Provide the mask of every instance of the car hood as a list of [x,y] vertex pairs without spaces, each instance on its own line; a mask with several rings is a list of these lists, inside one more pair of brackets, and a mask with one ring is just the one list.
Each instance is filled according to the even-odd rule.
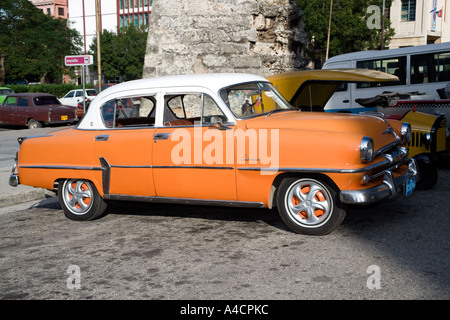
[[322,132],[333,133],[338,133],[365,136],[372,138],[375,144],[375,149],[378,149],[386,145],[395,141],[398,136],[392,132],[390,124],[380,117],[349,114],[343,113],[325,113],[294,111],[284,111],[254,118],[246,120],[246,128],[251,129],[295,129],[305,131],[311,131],[316,132],[319,136]]
[[323,109],[331,97],[342,83],[367,83],[398,82],[398,77],[382,72],[373,70],[353,68],[355,69],[339,69],[294,71],[267,77],[267,79],[275,85],[280,93],[294,106],[302,109],[306,111],[323,111]]

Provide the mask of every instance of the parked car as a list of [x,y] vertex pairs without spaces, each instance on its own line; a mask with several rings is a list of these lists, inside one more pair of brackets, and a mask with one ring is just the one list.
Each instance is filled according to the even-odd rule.
[[[76,89],[68,92],[64,97],[59,99],[60,103],[62,104],[72,106],[76,106],[81,103],[82,105],[83,103],[83,90],[81,89]],[[96,97],[98,93],[96,90],[92,89],[85,89],[86,93],[85,97],[87,104],[91,101]]]
[[42,136],[19,139],[21,143],[9,182],[13,186],[21,184],[57,191],[59,201],[67,218],[75,220],[93,220],[105,214],[107,200],[118,200],[190,204],[277,208],[282,220],[295,232],[314,235],[325,235],[337,228],[346,216],[346,204],[369,204],[388,200],[403,194],[409,197],[414,191],[417,171],[414,160],[410,160],[405,146],[411,135],[409,124],[370,116],[301,112],[286,101],[269,81],[259,76],[244,74],[204,74],[176,76],[137,80],[119,84],[99,94],[92,102],[87,113],[77,126]]
[[4,98],[5,99],[7,95],[16,93],[11,89],[7,87],[0,87],[0,105],[4,102]]
[[65,123],[74,124],[79,120],[77,116],[76,109],[75,107],[61,105],[56,96],[43,93],[19,93],[17,94],[12,94],[7,96],[4,102],[0,107],[0,124],[27,126],[30,128],[35,128],[42,127],[42,125],[59,124]]
[[[358,83],[369,83],[373,85],[377,83],[395,81],[396,76],[382,72],[366,69],[329,69],[327,70],[309,70],[284,73],[268,77],[271,82],[276,86],[279,91],[292,105],[305,111],[345,112],[352,113],[367,110],[376,110],[377,106],[389,107],[389,101],[383,97],[362,99],[355,100],[362,106],[359,108],[348,108],[342,106],[349,105],[348,101],[344,101],[342,105],[329,105],[330,98],[335,94],[339,94],[339,90],[351,84]],[[416,187],[422,189],[428,189],[434,186],[438,178],[438,171],[435,164],[435,160],[442,152],[446,151],[446,118],[442,115],[431,115],[413,110],[414,103],[410,103],[411,109],[404,109],[403,114],[398,114],[394,117],[381,113],[369,113],[382,118],[396,119],[411,124],[412,138],[408,143],[409,156],[416,160],[421,178]],[[393,115],[397,109],[392,107]]]

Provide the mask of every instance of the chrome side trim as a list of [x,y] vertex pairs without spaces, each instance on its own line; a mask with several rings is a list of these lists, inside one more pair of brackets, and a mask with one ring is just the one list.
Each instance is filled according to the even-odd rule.
[[407,159],[408,155],[408,150],[405,148],[400,148],[391,154],[380,155],[386,159],[379,162],[362,168],[354,169],[341,169],[319,168],[312,168],[290,167],[279,167],[281,168],[273,167],[238,167],[237,170],[250,171],[266,171],[297,172],[320,173],[360,173],[367,172],[381,168],[390,165],[399,163]]
[[153,166],[149,165],[112,165],[109,167],[114,168],[132,168],[130,169],[137,168],[153,168]]
[[244,201],[222,200],[207,200],[201,199],[179,198],[164,197],[152,196],[136,196],[117,194],[105,194],[104,197],[107,200],[132,201],[146,202],[163,203],[172,203],[190,205],[196,205],[219,206],[237,207],[260,208],[264,208],[264,204],[261,202],[248,202]]
[[111,165],[112,168],[126,168],[130,169],[139,168],[146,168],[167,169],[207,169],[232,170],[235,168],[231,167],[220,167],[200,166],[162,166],[142,165]]
[[65,166],[47,165],[20,165],[20,168],[42,169],[52,169],[71,170],[90,170],[97,171],[104,170],[100,167],[93,167],[73,166]]
[[[147,168],[170,169],[215,169],[230,170],[235,169],[232,167],[223,167],[201,166],[163,166],[141,165],[109,165],[110,168]],[[76,170],[92,170],[97,171],[104,170],[104,167],[94,167],[72,166],[67,166],[45,165],[21,165],[20,168],[43,169],[53,169]]]
[[233,167],[222,167],[204,166],[152,166],[153,168],[162,169],[207,169],[232,170],[235,168]]
[[318,168],[310,168],[288,167],[290,168],[283,167],[279,168],[271,167],[242,167],[236,169],[246,171],[269,171],[292,172],[297,172],[320,173],[358,173],[367,172],[387,165],[390,163],[389,160],[384,160],[380,162],[363,168],[355,169],[340,169]]

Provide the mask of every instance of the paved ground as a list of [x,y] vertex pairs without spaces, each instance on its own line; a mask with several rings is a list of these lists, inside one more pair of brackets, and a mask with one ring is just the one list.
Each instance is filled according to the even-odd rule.
[[[450,299],[450,164],[440,165],[438,184],[432,190],[418,191],[411,197],[367,208],[351,208],[342,226],[328,236],[316,237],[298,235],[287,230],[276,213],[269,210],[111,202],[106,216],[96,221],[77,223],[65,218],[56,199],[49,194],[40,194],[37,200],[0,206],[0,299],[249,299],[299,300],[322,299],[406,299],[411,300]],[[28,189],[20,192],[15,198],[23,201]],[[0,188],[4,192],[4,177],[0,176]],[[0,131],[0,143],[15,137],[2,140]]]
[[450,169],[440,170],[441,178],[434,190],[416,192],[413,197],[369,208],[352,208],[342,226],[330,235],[323,237],[313,237],[294,234],[285,228],[276,214],[268,210],[185,206],[111,202],[108,215],[96,221],[79,223],[65,219],[55,198],[0,209],[0,299],[265,299],[286,300],[333,299],[450,299],[450,244],[449,229]]

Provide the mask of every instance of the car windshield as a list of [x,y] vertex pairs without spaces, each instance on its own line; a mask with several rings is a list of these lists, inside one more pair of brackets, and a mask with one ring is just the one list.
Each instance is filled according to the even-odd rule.
[[264,82],[251,82],[237,85],[225,88],[220,91],[220,96],[237,118],[249,118],[255,116],[272,113],[276,111],[291,110],[295,110],[277,91],[272,84]]
[[36,106],[57,104],[61,104],[60,103],[56,97],[52,96],[39,96],[41,97],[36,97],[33,99]]

